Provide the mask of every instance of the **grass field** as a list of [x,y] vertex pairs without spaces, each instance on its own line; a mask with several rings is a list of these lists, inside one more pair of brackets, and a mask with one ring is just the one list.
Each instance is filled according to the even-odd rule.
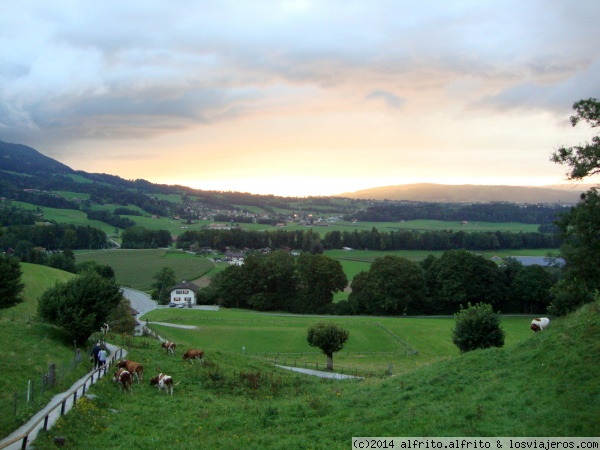
[[174,269],[177,281],[192,281],[206,274],[214,268],[214,264],[204,257],[192,255],[181,251],[160,249],[154,250],[128,250],[121,249],[116,250],[85,252],[76,254],[76,262],[95,261],[102,265],[107,264],[113,268],[117,282],[122,285],[150,293],[154,281],[153,277],[164,266]]
[[[157,340],[146,337],[135,339],[128,358],[142,362],[146,369],[146,382],[134,385],[133,401],[105,377],[89,391],[95,398],[83,400],[51,430],[35,439],[36,449],[56,448],[52,436],[66,436],[66,448],[97,448],[98,442],[107,448],[198,448],[198,435],[202,436],[202,448],[348,448],[352,436],[597,436],[600,431],[600,385],[596,382],[600,374],[600,306],[597,302],[566,319],[553,319],[552,325],[542,333],[534,334],[529,330],[530,317],[503,317],[502,324],[507,334],[505,347],[460,354],[451,341],[452,318],[327,317],[350,329],[350,338],[343,350],[334,355],[334,369],[367,377],[356,381],[324,380],[277,369],[272,363],[312,367],[315,362],[325,366],[325,357],[306,344],[306,328],[321,317],[266,314],[234,309],[211,311],[164,308],[147,314],[149,321],[198,326],[193,331],[151,324],[155,331],[178,342],[177,357],[168,357]],[[10,320],[11,308],[0,318],[0,347],[4,349],[0,377],[16,371],[38,377],[51,361],[72,361],[73,347],[59,331],[45,325]],[[14,428],[33,412],[39,402],[13,416],[11,394],[2,391],[0,408],[2,433]],[[147,379],[160,371],[172,375],[177,383],[173,399],[149,385]],[[51,268],[49,273],[29,273],[30,280],[40,278],[39,286],[28,288],[27,302],[54,281]],[[180,353],[190,346],[206,350],[205,365],[184,363]],[[122,337],[112,335],[113,343],[124,345]],[[85,359],[78,370],[85,371],[90,364]],[[419,354],[408,354],[406,348],[415,349]],[[391,363],[393,376],[386,375]],[[176,254],[173,260],[186,259]]]
[[[441,358],[456,356],[458,351],[451,341],[451,330],[454,324],[454,318],[366,317],[325,317],[259,313],[251,311],[221,308],[218,312],[208,311],[164,308],[152,311],[143,317],[151,322],[164,322],[198,327],[195,331],[151,324],[151,328],[162,337],[182,344],[186,347],[199,347],[211,351],[240,352],[243,345],[248,353],[272,358],[278,354],[289,361],[295,361],[299,364],[319,362],[318,350],[310,347],[306,341],[306,331],[309,326],[321,320],[331,320],[350,331],[350,337],[343,350],[333,361],[346,370],[376,371],[383,374],[391,362],[399,372],[413,369],[416,365],[428,364]],[[506,345],[513,345],[530,336],[529,324],[532,317],[503,317],[502,324],[506,332]],[[418,356],[412,355],[412,350],[417,350]]]
[[[170,358],[156,343],[132,348],[129,357],[144,364],[149,376],[159,371],[173,376],[177,384],[172,399],[146,383],[133,386],[133,401],[105,377],[90,390],[95,399],[82,401],[73,412],[60,419],[56,427],[36,440],[36,449],[54,449],[53,435],[65,436],[68,448],[92,448],[101,440],[107,447],[157,449],[172,447],[184,449],[203,448],[281,449],[285,448],[344,449],[349,447],[353,436],[597,436],[600,431],[600,386],[597,382],[600,367],[596,362],[600,349],[600,304],[586,306],[579,314],[563,320],[555,320],[550,328],[542,333],[534,334],[527,329],[525,336],[501,349],[492,349],[442,356],[430,363],[417,364],[411,369],[383,377],[368,377],[363,380],[324,380],[277,369],[271,363],[237,352],[206,350],[205,365],[185,363],[179,355]],[[233,327],[224,342],[238,341],[237,328]],[[432,333],[431,340],[445,341],[448,337],[442,333]],[[233,310],[232,318],[243,319],[243,312]],[[182,345],[194,340],[181,334]],[[342,355],[334,355],[334,364]]]

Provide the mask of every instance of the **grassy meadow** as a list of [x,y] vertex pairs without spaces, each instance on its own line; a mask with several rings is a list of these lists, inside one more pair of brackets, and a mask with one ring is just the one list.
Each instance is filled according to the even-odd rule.
[[[26,286],[23,293],[23,302],[11,308],[0,311],[0,346],[1,352],[0,375],[1,379],[11,379],[11,386],[0,389],[0,436],[4,436],[19,426],[48,402],[52,396],[65,390],[89,371],[89,365],[81,364],[73,371],[74,350],[72,342],[66,338],[62,331],[51,326],[36,321],[38,298],[48,288],[54,286],[55,282],[64,282],[76,275],[44,266],[29,264],[22,264],[22,281]],[[41,396],[41,377],[51,363],[55,363],[60,371],[66,366],[64,377],[60,379],[56,387]],[[29,405],[25,403],[28,379],[34,380],[37,391]],[[15,392],[17,396],[18,407],[16,417],[14,413]],[[15,373],[27,374],[25,376],[14,378]]]
[[[88,391],[94,397],[82,401],[53,428],[36,439],[35,449],[54,449],[53,436],[65,436],[65,448],[95,448],[100,440],[105,448],[184,449],[208,448],[281,449],[344,449],[350,446],[352,436],[597,436],[600,431],[600,386],[597,382],[600,372],[597,359],[600,354],[600,305],[596,303],[565,319],[556,319],[546,331],[536,334],[529,332],[504,348],[473,351],[462,355],[458,352],[386,377],[373,376],[358,380],[327,380],[287,371],[247,354],[211,349],[209,334],[203,343],[206,353],[204,365],[186,363],[181,358],[181,351],[174,357],[167,355],[157,342],[131,347],[128,357],[146,366],[145,383],[133,385],[133,400],[106,377]],[[165,395],[146,381],[159,371],[173,376],[176,383],[174,397]],[[196,343],[194,338],[180,334],[182,345]],[[231,310],[232,318],[243,319],[243,312]],[[239,344],[238,336],[231,330],[229,340]],[[431,333],[440,341],[448,340],[448,335]],[[288,328],[290,318],[281,318]]]
[[160,249],[152,250],[131,250],[119,249],[76,253],[76,262],[95,261],[102,265],[107,264],[113,268],[117,282],[122,285],[150,293],[154,281],[153,276],[160,271],[163,266],[171,267],[175,272],[178,281],[186,280],[192,281],[210,272],[216,265],[205,257],[189,254],[182,251]]
[[[128,358],[141,362],[147,368],[144,384],[134,384],[133,400],[106,377],[87,392],[94,395],[81,401],[47,433],[40,434],[34,443],[37,449],[55,448],[53,436],[66,436],[65,448],[96,448],[101,440],[103,448],[244,448],[349,448],[351,436],[597,436],[600,431],[600,384],[596,383],[600,374],[600,306],[597,302],[564,319],[555,319],[546,331],[534,335],[529,329],[530,317],[503,317],[502,326],[507,334],[504,348],[475,351],[461,355],[451,341],[452,318],[327,317],[351,331],[345,348],[334,355],[334,371],[364,377],[353,380],[322,379],[277,368],[273,363],[310,368],[325,367],[326,357],[306,343],[306,328],[322,317],[259,313],[236,309],[210,310],[159,308],[146,315],[154,332],[179,343],[176,357],[168,356],[157,340],[148,336],[133,339]],[[22,265],[27,286],[25,304],[3,311],[0,321],[0,345],[3,350],[0,377],[17,371],[38,380],[51,362],[68,364],[73,358],[73,348],[59,329],[29,321],[27,303],[35,304],[44,287],[73,276],[45,267]],[[50,392],[13,415],[13,394],[4,389],[0,395],[1,432],[5,435],[22,423],[50,398]],[[160,372],[171,374],[177,384],[172,398],[149,385],[148,378]],[[64,390],[92,366],[85,357],[75,372],[68,373],[53,393]],[[185,363],[180,356],[186,348],[201,348],[206,352],[205,365]],[[15,383],[15,389],[22,398],[28,381],[24,377]],[[157,323],[197,326],[192,330],[164,326]],[[123,345],[122,336],[109,336],[116,345]],[[385,373],[392,364],[392,376]]]

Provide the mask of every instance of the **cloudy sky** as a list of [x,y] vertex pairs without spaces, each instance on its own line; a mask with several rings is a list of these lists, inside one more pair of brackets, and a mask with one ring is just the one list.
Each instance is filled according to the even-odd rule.
[[412,183],[542,185],[562,182],[567,169],[548,161],[557,146],[579,144],[590,139],[594,131],[582,123],[573,129],[568,121],[575,100],[600,96],[600,3],[596,0],[441,0],[199,1],[81,1],[0,0],[0,140],[27,145],[76,169],[206,189],[295,196],[328,195],[373,187]]

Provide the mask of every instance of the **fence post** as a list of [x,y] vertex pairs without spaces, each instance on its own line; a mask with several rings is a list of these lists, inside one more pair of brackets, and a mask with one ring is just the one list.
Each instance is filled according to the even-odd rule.
[[65,412],[66,404],[66,400],[67,399],[63,400],[61,407],[61,416],[64,416]]

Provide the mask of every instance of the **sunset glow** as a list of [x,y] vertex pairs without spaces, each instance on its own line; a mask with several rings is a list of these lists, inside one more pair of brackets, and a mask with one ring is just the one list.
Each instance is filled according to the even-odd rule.
[[560,145],[575,145],[589,140],[593,133],[584,123],[572,128],[568,120],[573,102],[600,94],[600,29],[595,22],[600,13],[600,3],[593,1],[423,2],[376,1],[368,2],[259,1],[255,2],[153,2],[138,6],[126,2],[76,3],[59,1],[50,5],[32,1],[5,4],[0,19],[0,140],[28,145],[74,169],[205,189],[291,196],[332,195],[376,187],[421,182],[444,184],[547,185],[563,182],[565,169],[549,161],[550,153]]

